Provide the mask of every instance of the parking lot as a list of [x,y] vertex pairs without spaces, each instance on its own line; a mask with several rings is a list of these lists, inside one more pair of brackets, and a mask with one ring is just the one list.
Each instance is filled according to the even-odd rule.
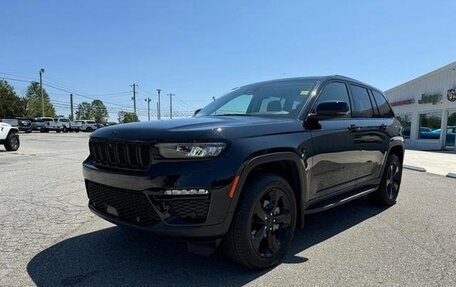
[[456,285],[456,180],[433,174],[404,170],[402,186],[397,205],[389,208],[372,207],[364,198],[323,213],[306,216],[306,228],[297,232],[291,250],[282,264],[268,271],[254,272],[232,263],[219,254],[209,258],[200,257],[187,253],[185,242],[120,229],[94,216],[88,209],[80,165],[88,153],[88,133],[69,134],[33,134],[21,134],[21,148],[16,152],[7,152],[0,146],[0,286],[37,285],[41,286],[120,285],[263,285],[271,286],[308,285],[388,285],[414,286],[423,285]]

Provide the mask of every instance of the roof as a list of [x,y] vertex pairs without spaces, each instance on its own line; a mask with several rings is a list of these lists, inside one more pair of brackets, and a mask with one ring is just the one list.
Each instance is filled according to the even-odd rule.
[[425,74],[418,77],[414,79],[408,81],[404,83],[389,89],[384,92],[386,93],[390,92],[394,90],[402,87],[424,79],[439,73],[441,72],[453,68],[451,69],[456,69],[456,61],[444,66]]
[[313,80],[319,81],[334,80],[339,80],[348,81],[362,85],[378,91],[381,92],[381,90],[373,86],[360,81],[346,76],[340,75],[328,75],[324,76],[320,76],[300,77],[286,78],[270,80],[258,82],[246,85],[247,86],[258,84],[271,83],[284,81]]

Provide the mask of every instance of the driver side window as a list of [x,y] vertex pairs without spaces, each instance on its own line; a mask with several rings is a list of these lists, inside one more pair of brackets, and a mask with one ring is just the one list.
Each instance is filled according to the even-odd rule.
[[315,104],[314,105],[314,110],[317,106],[317,105],[323,102],[334,101],[339,101],[347,103],[349,108],[349,111],[346,117],[350,117],[351,112],[349,96],[346,84],[341,82],[333,82],[326,85],[323,90],[320,94]]

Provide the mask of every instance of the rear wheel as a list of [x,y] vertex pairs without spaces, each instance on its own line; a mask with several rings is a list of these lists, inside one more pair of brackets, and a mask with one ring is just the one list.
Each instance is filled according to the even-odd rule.
[[400,187],[402,174],[402,165],[399,159],[396,155],[393,154],[389,156],[383,175],[382,181],[378,189],[373,193],[368,196],[372,202],[376,204],[389,206],[394,205],[396,202]]
[[93,130],[93,128],[89,127],[87,127],[86,130],[88,132],[92,132]]
[[17,151],[20,145],[20,143],[19,136],[15,133],[10,133],[7,137],[4,145],[6,150],[9,151]]
[[278,263],[285,254],[291,242],[294,235],[296,222],[296,204],[293,191],[288,183],[281,176],[266,174],[260,174],[251,179],[243,190],[230,230],[224,240],[224,245],[227,255],[235,261],[253,269],[262,269],[270,267]]

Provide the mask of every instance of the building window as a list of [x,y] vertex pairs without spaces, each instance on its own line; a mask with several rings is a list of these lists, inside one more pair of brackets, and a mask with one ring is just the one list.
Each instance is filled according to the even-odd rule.
[[401,124],[403,128],[403,134],[404,138],[410,138],[411,123],[411,119],[412,115],[411,114],[407,114],[405,115],[400,115],[395,118],[401,123]]
[[456,111],[449,111],[448,114],[447,126],[446,137],[446,147],[455,147],[456,133]]
[[440,138],[441,128],[441,121],[442,119],[441,112],[430,112],[432,113],[420,114],[419,117],[419,132],[418,137],[421,139],[438,139]]

